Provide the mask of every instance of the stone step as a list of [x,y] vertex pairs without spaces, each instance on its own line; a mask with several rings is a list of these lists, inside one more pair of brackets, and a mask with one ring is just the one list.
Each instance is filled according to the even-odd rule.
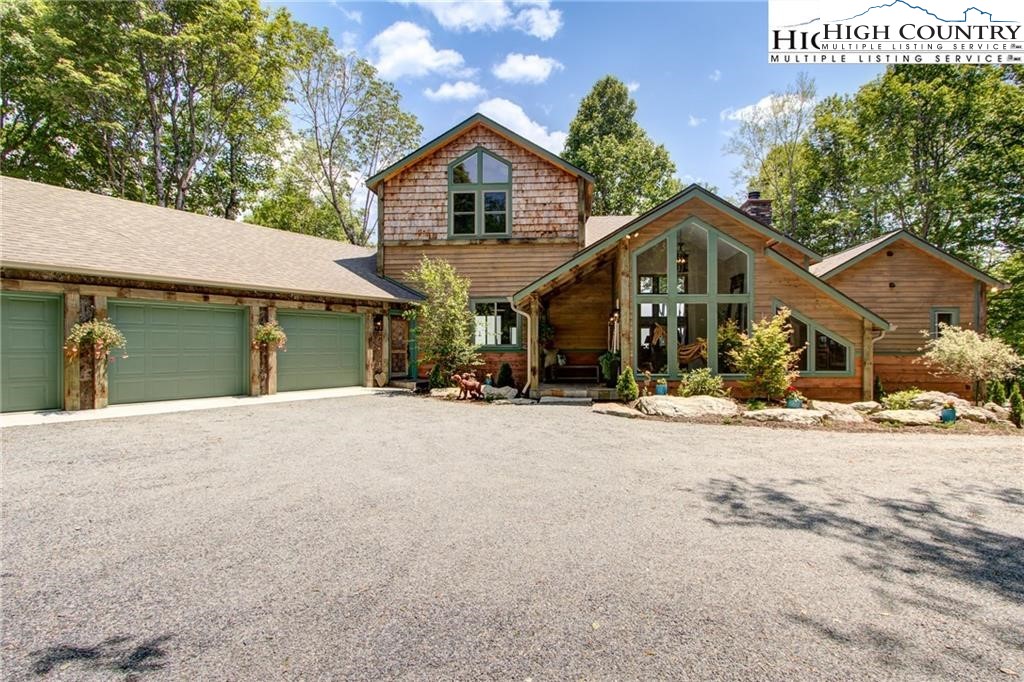
[[591,406],[593,401],[589,398],[585,397],[568,397],[544,396],[540,398],[539,404],[544,405],[566,405],[587,406]]
[[388,383],[388,387],[403,389],[415,392],[426,392],[429,388],[429,382],[425,380],[405,379],[393,379]]

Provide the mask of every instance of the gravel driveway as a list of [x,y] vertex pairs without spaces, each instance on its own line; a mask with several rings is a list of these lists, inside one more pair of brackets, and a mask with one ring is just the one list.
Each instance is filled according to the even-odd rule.
[[6,679],[213,679],[422,678],[961,679],[1011,680],[1024,675],[1024,439],[931,433],[853,434],[621,420],[569,406],[508,407],[456,404],[395,394],[12,429],[3,431],[2,662]]

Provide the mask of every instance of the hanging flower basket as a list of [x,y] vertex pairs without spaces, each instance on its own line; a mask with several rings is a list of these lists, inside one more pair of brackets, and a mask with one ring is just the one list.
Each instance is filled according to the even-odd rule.
[[[94,319],[90,321],[75,324],[65,341],[64,350],[69,358],[79,357],[84,349],[91,349],[94,359],[99,360],[113,359],[115,351],[124,349],[127,345],[124,335],[111,321],[104,319]],[[127,354],[122,354],[121,358],[128,358]]]
[[284,331],[276,321],[258,324],[255,328],[253,336],[252,344],[254,348],[265,347],[269,350],[275,351],[279,350],[285,353],[286,349],[287,337]]

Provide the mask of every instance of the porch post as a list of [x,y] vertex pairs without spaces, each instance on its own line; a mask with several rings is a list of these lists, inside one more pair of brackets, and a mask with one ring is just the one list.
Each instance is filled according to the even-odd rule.
[[528,353],[529,361],[528,374],[531,390],[535,389],[539,392],[542,375],[541,362],[542,362],[541,349],[539,341],[539,323],[541,312],[541,306],[538,298],[535,296],[530,299],[528,307],[529,317],[528,342],[533,353]]
[[620,349],[622,366],[633,364],[632,319],[632,293],[630,263],[629,238],[628,236],[618,243],[617,262],[618,303],[619,317]]
[[865,319],[863,320],[862,361],[862,400],[866,401],[870,401],[874,399],[873,351],[874,350],[873,327],[872,323]]

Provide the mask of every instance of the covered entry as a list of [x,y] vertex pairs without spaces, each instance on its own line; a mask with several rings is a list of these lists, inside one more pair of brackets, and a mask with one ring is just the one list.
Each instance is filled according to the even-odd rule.
[[0,410],[6,412],[51,409],[60,408],[62,400],[61,382],[63,369],[62,352],[63,320],[61,295],[0,292],[0,370]]
[[363,316],[352,314],[312,311],[279,311],[276,318],[287,335],[287,351],[277,353],[277,386],[279,391],[289,391],[363,385],[365,368]]
[[159,303],[118,300],[110,302],[109,317],[126,334],[128,358],[115,357],[108,369],[110,403],[122,403],[238,395],[248,393],[248,319],[245,309],[235,306]]

